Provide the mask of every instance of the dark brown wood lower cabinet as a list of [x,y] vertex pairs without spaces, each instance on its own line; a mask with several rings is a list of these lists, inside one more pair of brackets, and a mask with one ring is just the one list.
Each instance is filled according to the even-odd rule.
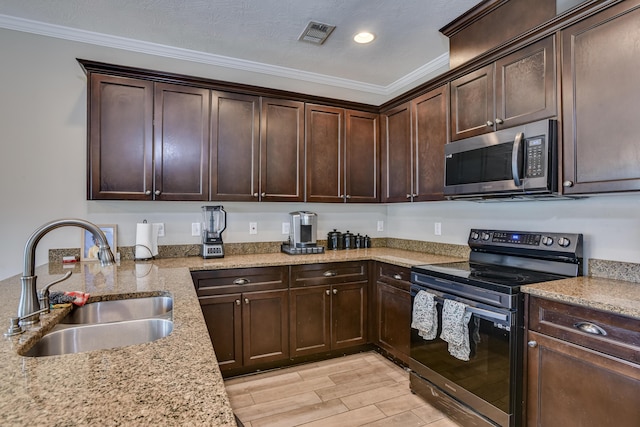
[[288,321],[288,292],[284,290],[274,290],[215,296],[200,297],[200,302],[203,313],[220,367],[222,372],[233,369],[280,360],[288,358],[288,338],[289,334]]
[[634,427],[640,425],[640,406],[637,399],[640,394],[640,366],[557,339],[530,331],[528,335],[529,342],[535,342],[535,347],[528,350],[528,426],[599,427],[603,426]]
[[534,297],[530,297],[527,339],[527,427],[561,426],[566,427],[597,427],[604,426],[631,427],[640,425],[640,406],[637,401],[640,394],[640,327],[637,320],[612,313]]
[[410,355],[410,330],[412,311],[410,288],[410,269],[378,262],[375,265],[376,276],[374,302],[375,308],[374,321],[371,329],[374,343],[394,358],[403,363],[408,364]]

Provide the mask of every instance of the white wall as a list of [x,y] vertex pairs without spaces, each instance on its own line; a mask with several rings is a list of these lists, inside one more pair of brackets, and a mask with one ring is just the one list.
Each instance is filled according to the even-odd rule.
[[[104,202],[86,201],[86,78],[75,58],[81,58],[304,92],[333,97],[335,89],[272,78],[136,53],[104,48],[13,31],[0,30],[0,232],[0,279],[21,273],[23,245],[35,228],[52,219],[67,217],[81,217],[97,223],[118,224],[118,243],[129,247],[135,240],[135,224],[143,220],[165,223],[166,237],[160,239],[159,244],[198,243],[198,238],[190,236],[190,223],[200,221],[200,202]],[[295,204],[281,203],[222,203],[228,213],[228,229],[223,236],[226,242],[265,241],[282,241],[281,222],[286,221],[288,212],[303,209],[319,212],[319,239],[334,228],[381,237],[386,236],[464,244],[470,227],[512,228],[545,231],[565,230],[585,233],[587,256],[624,261],[640,261],[637,220],[640,216],[640,196],[598,197],[580,201],[482,204],[463,202],[449,202],[383,205]],[[38,246],[36,265],[46,263],[48,248],[80,247],[80,230],[59,229],[44,237]],[[248,222],[258,222],[258,236],[248,235]],[[442,223],[443,236],[433,236],[433,224],[437,221]],[[377,220],[385,221],[385,232],[376,232]],[[357,94],[347,94],[348,99],[358,100]]]

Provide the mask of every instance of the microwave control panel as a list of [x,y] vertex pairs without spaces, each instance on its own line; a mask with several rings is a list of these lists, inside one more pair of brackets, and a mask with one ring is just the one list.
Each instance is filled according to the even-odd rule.
[[526,160],[526,178],[544,177],[545,148],[545,141],[543,137],[535,137],[533,138],[529,138],[525,140]]

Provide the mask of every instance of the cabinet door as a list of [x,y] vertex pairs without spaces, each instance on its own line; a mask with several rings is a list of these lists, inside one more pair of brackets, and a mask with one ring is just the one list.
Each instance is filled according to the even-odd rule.
[[640,107],[640,76],[638,72],[638,59],[640,55],[640,2],[636,0],[622,2],[571,26],[561,32],[562,41],[563,163],[563,179],[564,193],[571,194],[640,190],[640,145],[637,138],[638,114]]
[[304,201],[304,102],[275,99],[263,98],[260,131],[261,138],[260,147],[260,200],[267,201],[281,201],[300,202]]
[[555,116],[557,111],[556,92],[556,61],[554,36],[550,36],[501,59],[496,62],[496,114],[495,121],[497,129],[515,126]]
[[260,113],[259,102],[259,97],[214,91],[212,91],[212,104],[211,127],[212,131],[211,176],[211,191],[210,200],[251,201],[258,201],[259,193],[259,117]]
[[344,110],[339,108],[308,104],[306,108],[306,202],[344,202],[344,176],[342,159],[344,155]]
[[331,317],[332,321],[331,334],[331,348],[336,349],[354,346],[367,343],[367,282],[357,282],[338,285],[333,285],[331,291]]
[[242,294],[242,317],[244,366],[286,359],[289,354],[289,321],[288,290],[276,290],[272,291],[251,292]]
[[151,200],[153,185],[153,143],[152,134],[153,112],[153,83],[149,81],[96,74],[90,74],[89,115],[88,175],[87,198],[91,200],[106,199]]
[[346,183],[345,197],[347,202],[359,202],[374,203],[379,201],[379,136],[379,114],[346,110],[346,149],[344,160]]
[[410,103],[408,102],[381,114],[381,137],[382,141],[381,166],[381,178],[382,192],[381,199],[382,203],[397,202],[406,202],[411,200],[412,163],[411,154],[411,112]]
[[242,342],[242,318],[241,293],[216,296],[199,297],[199,301],[220,368],[222,372],[232,369],[242,367],[243,363]]
[[444,179],[444,147],[447,142],[448,120],[447,110],[448,106],[448,86],[445,85],[429,92],[411,101],[414,138],[413,139],[413,179],[412,200],[416,201],[439,200],[443,199]]
[[640,366],[550,337],[530,331],[528,334],[529,346],[527,357],[528,368],[527,425],[531,427],[559,426],[568,427],[598,427],[602,426],[635,427],[640,419],[640,406],[637,401],[640,390]]
[[494,130],[495,113],[494,108],[494,63],[470,73],[451,82],[451,140],[457,140],[486,133]]
[[394,286],[383,282],[377,282],[376,286],[377,292],[377,306],[376,315],[378,320],[376,341],[378,345],[390,353],[404,362],[408,364],[409,356],[411,313],[412,315],[411,297],[410,293]]
[[330,286],[316,286],[304,288],[290,289],[290,324],[291,328],[290,341],[290,353],[291,357],[301,356],[323,352],[329,352],[331,348],[331,325],[330,321],[331,311],[331,296]]
[[154,199],[159,200],[194,200],[207,201],[209,196],[209,129],[210,91],[205,89],[159,83],[155,84],[154,142]]

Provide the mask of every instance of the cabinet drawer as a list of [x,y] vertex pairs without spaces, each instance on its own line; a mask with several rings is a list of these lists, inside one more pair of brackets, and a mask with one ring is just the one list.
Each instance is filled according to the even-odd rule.
[[235,293],[281,289],[287,289],[287,274],[288,270],[286,266],[280,267],[265,267],[233,269],[219,270],[197,271],[191,272],[192,277],[198,296],[219,295]]
[[529,330],[534,331],[630,361],[640,364],[640,322],[630,318],[602,311],[534,297],[530,297],[529,310]]
[[406,291],[410,291],[410,268],[402,267],[384,263],[378,262],[376,264],[377,281],[389,284],[395,287]]
[[300,287],[322,285],[327,285],[351,282],[365,281],[368,280],[368,262],[365,261],[361,262],[351,262],[299,265],[291,266],[291,287]]

